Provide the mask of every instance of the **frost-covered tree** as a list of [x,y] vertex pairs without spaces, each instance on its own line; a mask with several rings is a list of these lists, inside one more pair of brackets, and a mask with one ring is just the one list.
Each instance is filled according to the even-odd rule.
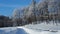
[[20,10],[16,9],[13,11],[13,26],[17,26],[18,25],[17,22],[19,18],[20,20]]

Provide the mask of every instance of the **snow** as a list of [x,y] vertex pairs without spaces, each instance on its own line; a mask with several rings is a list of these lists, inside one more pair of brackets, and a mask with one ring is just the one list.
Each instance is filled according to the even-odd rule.
[[[0,34],[15,34],[17,28],[15,27],[0,28]],[[14,31],[14,32],[13,31]],[[13,33],[12,33],[13,32]]]
[[43,30],[60,30],[60,23],[57,24],[59,25],[54,24],[51,22],[48,24],[45,23],[47,22],[42,22],[44,23],[36,24],[31,24],[24,26],[27,28],[33,29],[37,30],[35,29],[40,30],[42,29]]
[[[16,27],[12,27],[10,28],[1,28],[0,30],[0,34],[59,34],[60,32],[60,31],[56,32],[42,31],[43,30],[39,31],[35,30],[24,27],[18,27],[14,28]],[[5,29],[6,29],[6,30],[5,31]]]
[[60,34],[60,24],[58,22],[58,25],[56,25],[54,24],[53,26],[52,22],[49,24],[44,23],[36,24],[31,24],[23,26],[13,27],[0,28],[0,34]]
[[[22,27],[17,27],[15,30],[15,27],[10,27],[12,28],[4,28],[0,29],[0,34],[59,34],[60,32],[60,31],[56,32],[52,32],[46,31],[41,31],[33,30],[28,28]],[[6,30],[5,31],[5,29],[6,29]],[[10,30],[10,31],[9,32],[9,30]],[[6,33],[6,31],[7,31],[7,32]]]

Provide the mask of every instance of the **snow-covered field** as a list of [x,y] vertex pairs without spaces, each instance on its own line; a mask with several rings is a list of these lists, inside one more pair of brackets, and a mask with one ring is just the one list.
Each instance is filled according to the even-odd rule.
[[23,26],[13,27],[0,28],[0,34],[60,34],[60,26],[59,22],[57,26],[52,24],[52,22],[49,24],[42,23],[40,24],[31,24]]
[[49,24],[46,24],[46,22],[42,22],[44,23],[37,24],[33,24],[25,25],[26,28],[37,30],[60,30],[60,23],[56,23],[58,24],[57,26],[55,22],[54,25],[51,21]]
[[4,28],[0,29],[0,34],[60,34],[60,31],[56,32],[53,32],[45,31],[39,30],[41,31],[34,30],[27,28],[23,27],[19,27],[15,28],[16,27],[12,27],[10,28]]

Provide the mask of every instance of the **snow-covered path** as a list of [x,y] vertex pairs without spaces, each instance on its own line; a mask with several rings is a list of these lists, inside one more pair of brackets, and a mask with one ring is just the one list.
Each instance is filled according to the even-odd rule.
[[[27,34],[39,34],[41,32],[34,31],[34,30],[23,27],[21,28],[25,29],[23,30],[27,32]],[[20,28],[19,26],[18,28]]]

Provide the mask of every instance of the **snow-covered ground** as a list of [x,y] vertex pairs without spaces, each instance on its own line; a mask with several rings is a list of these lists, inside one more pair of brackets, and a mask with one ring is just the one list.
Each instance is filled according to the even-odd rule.
[[23,27],[16,27],[18,28],[14,27],[10,27],[12,28],[1,28],[0,30],[0,34],[60,34],[60,31],[56,32],[54,32],[44,31],[40,30],[40,31],[35,30]]
[[55,22],[54,25],[51,21],[49,24],[46,24],[46,22],[42,22],[44,23],[37,24],[33,24],[25,25],[26,28],[37,30],[60,30],[60,23],[57,23],[57,26]]
[[60,26],[59,22],[57,26],[52,24],[52,22],[49,24],[44,23],[38,24],[31,24],[23,26],[13,27],[1,28],[0,29],[0,34],[60,34]]

